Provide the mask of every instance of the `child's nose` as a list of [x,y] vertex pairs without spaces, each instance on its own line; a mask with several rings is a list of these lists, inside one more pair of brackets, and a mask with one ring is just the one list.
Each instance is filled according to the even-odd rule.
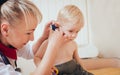
[[29,40],[32,41],[34,40],[34,34],[31,35]]
[[73,33],[72,36],[74,38],[76,38],[77,34],[75,33]]

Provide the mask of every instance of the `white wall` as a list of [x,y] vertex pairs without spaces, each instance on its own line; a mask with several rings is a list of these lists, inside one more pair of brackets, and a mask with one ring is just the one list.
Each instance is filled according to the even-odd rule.
[[92,27],[93,36],[93,40],[98,49],[99,51],[100,49],[100,54],[105,57],[119,57],[120,59],[120,45],[119,47],[120,43],[120,0],[88,0],[89,16],[89,23]]
[[88,44],[88,33],[87,35],[88,32],[87,27],[86,12],[86,0],[32,0],[37,6],[40,10],[43,15],[43,17],[42,21],[38,27],[35,32],[35,40],[37,40],[41,34],[45,25],[45,23],[51,20],[56,20],[57,16],[58,13],[60,9],[66,5],[70,4],[74,4],[80,8],[83,13],[85,20],[85,25],[83,29],[81,30],[83,31],[80,31],[76,40],[77,40],[77,42],[79,45]]

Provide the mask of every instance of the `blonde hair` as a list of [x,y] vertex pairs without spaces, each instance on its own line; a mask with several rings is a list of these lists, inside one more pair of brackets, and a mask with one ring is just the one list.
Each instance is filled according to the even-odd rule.
[[83,15],[81,11],[77,6],[73,5],[67,5],[59,11],[58,15],[58,19],[61,21],[65,22],[66,21],[70,21],[71,23],[71,21],[75,23],[78,23],[83,26],[84,24],[84,20]]
[[[15,23],[21,22],[23,18],[24,20],[25,18],[25,22],[31,22],[29,20],[29,16],[33,16],[34,19],[37,19],[38,24],[41,20],[42,19],[42,15],[38,8],[31,2],[28,0],[8,0],[0,6],[1,10],[0,11],[0,20],[2,20],[0,21],[4,20],[8,21],[11,25]],[[0,23],[1,25],[1,22]]]

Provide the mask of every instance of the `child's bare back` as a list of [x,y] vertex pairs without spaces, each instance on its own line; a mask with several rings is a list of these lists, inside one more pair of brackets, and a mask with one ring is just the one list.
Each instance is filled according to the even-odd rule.
[[[58,53],[56,57],[55,63],[54,64],[56,65],[64,63],[73,59],[73,56],[75,52],[76,49],[77,51],[77,44],[73,41],[69,41],[65,43],[64,43],[60,49],[59,47]],[[39,51],[38,55],[39,54],[38,56],[37,53],[35,57],[39,57],[35,59],[39,59],[40,61],[40,57],[42,59],[46,50],[48,42],[48,40],[46,40],[46,42],[45,40],[41,46],[38,51]],[[54,55],[54,52],[53,53]],[[37,60],[36,61],[37,63]]]
[[76,49],[77,51],[77,47],[75,42],[73,41],[69,41],[65,43],[64,43],[61,48],[60,48],[55,61],[55,65],[61,64],[69,61],[72,60],[75,52]]

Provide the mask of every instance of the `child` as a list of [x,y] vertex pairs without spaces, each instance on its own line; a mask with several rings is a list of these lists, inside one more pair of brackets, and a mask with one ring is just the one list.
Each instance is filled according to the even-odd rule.
[[[27,45],[28,41],[33,41],[34,39],[34,31],[36,28],[38,23],[40,23],[42,16],[40,12],[36,6],[31,2],[28,0],[0,0],[0,75],[21,75],[19,72],[15,71],[15,70],[17,66],[15,62],[17,59],[17,54],[22,57],[31,59],[36,52],[40,46],[43,41],[48,38],[48,34],[50,36],[49,39],[48,48],[47,46],[46,52],[41,62],[34,72],[33,75],[48,75],[47,73],[50,71],[55,58],[55,56],[54,54],[53,56],[51,51],[56,52],[62,43],[62,40],[64,40],[63,32],[58,30],[57,30],[53,32],[49,29],[52,22],[49,22],[46,26],[44,33],[40,39],[37,42],[34,46],[33,49],[31,48]],[[48,32],[50,31],[51,33],[49,34]],[[57,35],[59,37],[54,37]],[[58,45],[55,44],[59,43],[58,44]],[[48,60],[45,59],[47,58]],[[55,43],[52,43],[53,42]]]
[[[79,55],[78,56],[77,46],[76,42],[74,40],[77,36],[78,32],[80,31],[84,24],[84,20],[83,15],[79,8],[77,6],[73,5],[68,5],[66,6],[59,11],[58,15],[57,20],[60,24],[59,29],[63,31],[67,38],[66,39],[64,42],[64,45],[63,43],[61,48],[60,46],[58,53],[56,57],[56,59],[54,63],[55,66],[58,70],[58,75],[94,75],[90,73],[85,70],[81,67],[82,65]],[[38,61],[42,59],[47,46],[49,42],[47,40],[44,42],[43,43],[38,51],[35,56],[34,60],[37,66],[39,62]]]

